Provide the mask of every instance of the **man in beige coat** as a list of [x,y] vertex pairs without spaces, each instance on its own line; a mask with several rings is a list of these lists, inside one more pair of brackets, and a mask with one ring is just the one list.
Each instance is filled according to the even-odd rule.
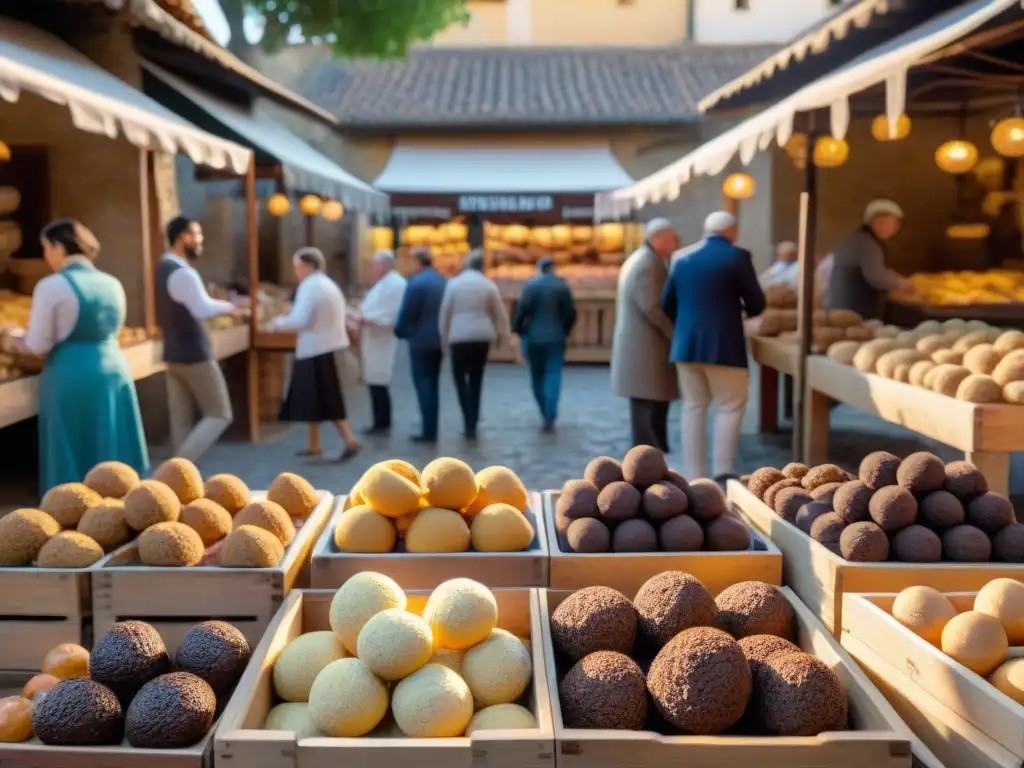
[[673,325],[661,308],[661,297],[668,275],[667,262],[679,245],[678,235],[668,220],[659,218],[648,223],[645,232],[645,243],[626,260],[619,274],[616,304],[616,323],[612,349],[611,374],[613,394],[629,398],[633,445],[653,445],[668,453],[667,422],[670,403],[679,397],[676,373],[669,361]]

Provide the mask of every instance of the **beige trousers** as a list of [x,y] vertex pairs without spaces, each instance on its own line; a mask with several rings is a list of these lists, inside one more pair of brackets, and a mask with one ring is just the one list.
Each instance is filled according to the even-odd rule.
[[717,477],[724,474],[733,474],[743,419],[748,398],[749,378],[747,369],[734,367],[698,364],[677,364],[678,382],[683,403],[682,414],[683,472],[688,479],[707,477],[707,419],[709,408],[713,405],[716,409],[712,450],[712,476]]
[[[229,393],[218,361],[211,360],[195,364],[167,364],[167,386],[171,440],[175,455],[195,461],[214,445],[233,420],[233,416]],[[195,406],[199,410],[201,418],[195,423]]]

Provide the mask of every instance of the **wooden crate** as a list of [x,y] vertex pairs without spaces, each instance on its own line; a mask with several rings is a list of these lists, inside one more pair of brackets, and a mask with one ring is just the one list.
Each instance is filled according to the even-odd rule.
[[[258,643],[285,596],[293,588],[308,583],[308,568],[312,550],[334,507],[334,498],[329,492],[319,491],[321,502],[301,526],[276,567],[243,569],[206,565],[179,568],[146,566],[139,563],[137,541],[126,544],[94,567],[92,579],[94,633],[97,638],[118,621],[131,618],[143,620],[153,625],[164,640],[169,652],[173,654],[184,635],[194,624],[211,619],[221,619],[236,625],[253,647]],[[254,499],[263,497],[265,492],[253,492]]]
[[887,562],[871,563],[849,562],[832,552],[795,526],[780,517],[738,481],[729,481],[727,491],[729,499],[748,523],[769,537],[783,554],[783,580],[837,637],[842,629],[843,594],[850,592],[896,592],[910,586],[920,585],[931,586],[943,591],[975,590],[997,577],[1024,578],[1024,564],[996,563],[958,563],[954,562],[918,563]]
[[[878,678],[882,689],[898,709],[907,712],[905,718],[934,753],[949,766],[969,766],[980,768],[1019,768],[1024,760],[1024,708],[1000,692],[983,678],[948,657],[937,648],[898,623],[890,614],[896,594],[848,594],[844,595],[842,644],[873,678]],[[976,592],[947,594],[959,610],[971,610]]]
[[[829,665],[841,678],[847,691],[851,721],[855,730],[824,733],[814,737],[668,736],[651,731],[569,729],[564,725],[558,693],[559,671],[547,620],[542,622],[542,638],[555,734],[558,768],[609,768],[620,766],[635,768],[661,768],[672,765],[700,768],[753,765],[785,768],[911,768],[913,735],[850,658],[791,590],[783,588],[782,592],[794,607],[798,632],[797,644]],[[550,589],[539,593],[542,617],[548,618],[570,591]]]
[[543,587],[548,585],[549,567],[549,549],[548,536],[544,526],[539,524],[537,512],[542,507],[541,494],[529,493],[530,502],[526,514],[535,530],[535,537],[529,549],[519,552],[410,553],[403,551],[384,554],[360,554],[339,552],[333,540],[334,525],[343,512],[344,502],[338,503],[336,511],[322,533],[313,553],[312,568],[312,587],[317,589],[338,588],[352,575],[365,571],[375,571],[389,576],[408,589],[432,589],[447,580],[460,577],[472,578],[490,587]]
[[[216,727],[212,727],[203,740],[191,747],[180,749],[143,749],[131,747],[127,742],[113,746],[77,747],[58,747],[44,745],[36,739],[21,743],[0,743],[0,766],[10,768],[212,768],[214,736]],[[0,672],[0,696],[17,695],[35,672],[18,673]]]
[[555,510],[560,491],[545,491],[544,496],[543,515],[550,551],[550,586],[554,589],[575,589],[598,585],[615,588],[631,599],[646,581],[657,574],[670,570],[681,570],[698,578],[712,594],[717,594],[730,585],[746,580],[755,580],[777,585],[782,585],[783,561],[782,554],[771,541],[760,536],[753,529],[751,549],[740,552],[701,552],[599,553],[590,554],[570,552],[565,538],[555,529]]
[[[493,591],[499,605],[499,625],[517,635],[531,637],[535,681],[526,694],[526,705],[537,716],[537,730],[489,731],[470,737],[416,740],[372,735],[358,739],[326,738],[305,739],[296,744],[294,733],[260,730],[274,702],[272,668],[282,649],[292,640],[305,632],[329,629],[329,608],[334,590],[295,590],[288,596],[257,649],[220,721],[214,740],[217,765],[259,768],[322,768],[377,768],[392,765],[457,768],[554,768],[554,735],[542,646],[538,591],[530,589],[500,589]],[[409,592],[409,609],[420,612],[430,592]]]
[[12,671],[38,671],[46,652],[63,641],[83,645],[87,644],[86,633],[88,618],[91,612],[90,569],[64,569],[28,566],[0,568],[0,669]]

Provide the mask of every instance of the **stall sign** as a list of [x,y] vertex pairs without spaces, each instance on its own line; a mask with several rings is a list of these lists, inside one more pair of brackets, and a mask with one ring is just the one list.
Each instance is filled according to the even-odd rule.
[[425,219],[433,219],[448,220],[452,218],[451,208],[443,207],[405,206],[393,206],[392,211],[393,215],[402,220]]
[[562,209],[562,219],[593,219],[594,215],[594,209],[592,206],[588,207],[584,206],[564,206]]
[[536,213],[554,210],[554,198],[547,195],[463,195],[458,197],[458,207],[460,212],[473,213]]

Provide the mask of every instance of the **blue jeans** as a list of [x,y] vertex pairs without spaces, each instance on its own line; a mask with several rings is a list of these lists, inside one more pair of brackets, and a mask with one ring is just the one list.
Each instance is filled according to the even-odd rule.
[[530,344],[524,343],[523,350],[529,364],[533,393],[544,421],[549,424],[553,424],[557,416],[565,354],[565,342],[548,343]]
[[431,439],[436,439],[438,432],[439,404],[439,379],[443,355],[441,350],[421,349],[410,349],[411,372],[421,412],[422,424],[422,436]]

